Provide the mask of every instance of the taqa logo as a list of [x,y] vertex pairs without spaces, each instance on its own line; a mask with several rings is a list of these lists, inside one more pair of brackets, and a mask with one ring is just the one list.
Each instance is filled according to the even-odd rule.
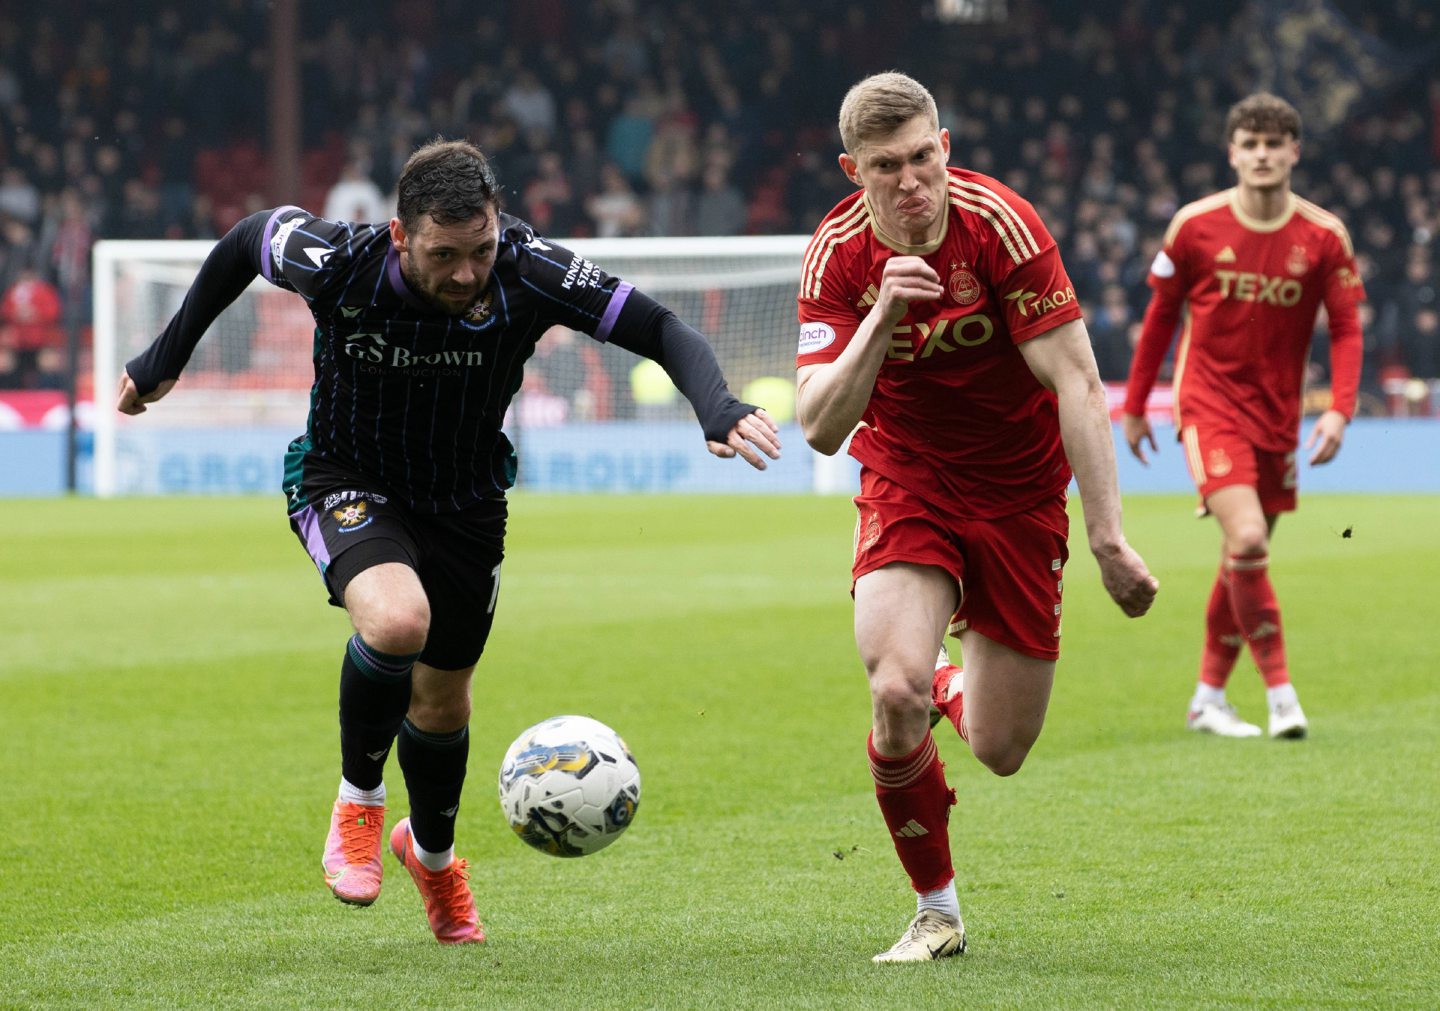
[[804,354],[818,351],[830,345],[836,338],[836,333],[829,325],[822,322],[811,322],[801,325],[797,353]]
[[1022,317],[1039,316],[1058,307],[1075,302],[1073,287],[1067,286],[1065,289],[1048,293],[1042,296],[1032,291],[1022,290],[1005,295],[1006,300],[1012,301]]

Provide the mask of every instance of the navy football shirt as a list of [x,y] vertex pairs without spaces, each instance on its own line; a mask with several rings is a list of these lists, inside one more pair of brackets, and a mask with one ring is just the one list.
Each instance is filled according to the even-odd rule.
[[416,509],[439,512],[456,511],[513,485],[516,463],[513,448],[500,428],[508,405],[521,384],[523,366],[547,328],[559,324],[606,341],[632,288],[573,252],[539,236],[523,221],[501,213],[497,260],[487,288],[465,316],[448,316],[408,290],[386,225],[359,225],[318,218],[295,206],[274,210],[264,228],[262,275],[273,284],[304,296],[316,322],[313,355],[315,374],[306,433],[292,443],[287,457],[286,488],[292,510],[307,501],[307,475],[333,466],[372,478]]

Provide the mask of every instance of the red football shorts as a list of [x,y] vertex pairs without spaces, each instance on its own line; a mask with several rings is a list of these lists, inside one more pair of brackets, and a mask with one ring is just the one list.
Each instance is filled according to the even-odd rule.
[[1184,448],[1186,462],[1203,504],[1209,495],[1224,487],[1242,485],[1255,487],[1264,513],[1273,514],[1295,510],[1297,503],[1296,452],[1280,453],[1260,450],[1234,432],[1219,426],[1187,425],[1180,430],[1180,440]]
[[1064,492],[1024,512],[996,519],[963,518],[919,497],[869,468],[862,468],[860,495],[854,499],[858,512],[852,582],[868,572],[899,561],[943,568],[955,577],[961,600],[949,627],[953,636],[969,628],[1022,654],[1051,661],[1059,656],[1063,567],[1067,559],[1068,517]]

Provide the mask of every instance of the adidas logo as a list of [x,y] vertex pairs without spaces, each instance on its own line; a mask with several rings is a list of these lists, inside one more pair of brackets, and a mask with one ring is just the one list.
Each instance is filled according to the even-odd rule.
[[1231,263],[1235,262],[1237,258],[1235,253],[1231,247],[1227,245],[1214,258],[1216,263]]
[[911,819],[905,826],[895,832],[894,835],[901,838],[918,838],[929,834],[927,830],[915,820]]
[[857,307],[863,309],[869,308],[875,304],[878,298],[878,289],[874,284],[870,284],[857,303]]

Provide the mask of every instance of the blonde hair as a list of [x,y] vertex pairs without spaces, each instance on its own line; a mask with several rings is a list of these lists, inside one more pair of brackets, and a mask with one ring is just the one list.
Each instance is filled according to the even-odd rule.
[[907,75],[891,71],[868,76],[852,86],[842,102],[839,115],[839,128],[844,149],[852,156],[867,143],[888,137],[906,123],[920,115],[927,116],[932,129],[938,130],[938,112],[933,96],[924,86]]

